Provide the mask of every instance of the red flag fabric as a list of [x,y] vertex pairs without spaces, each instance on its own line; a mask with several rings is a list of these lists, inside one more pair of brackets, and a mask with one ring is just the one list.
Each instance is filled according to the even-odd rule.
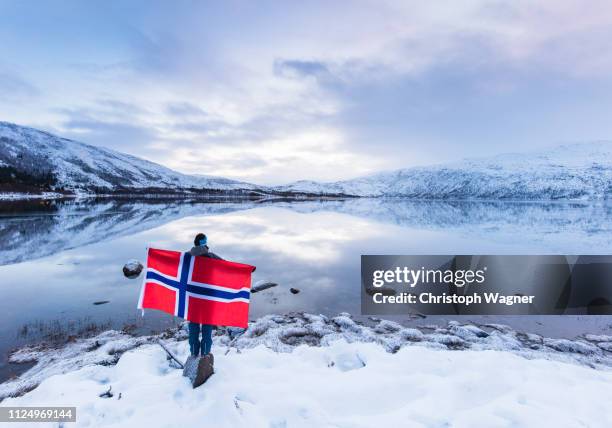
[[252,273],[255,268],[251,265],[199,256],[193,256],[188,252],[181,252],[150,248],[148,251],[147,266],[139,300],[138,309],[157,309],[196,323],[247,328]]

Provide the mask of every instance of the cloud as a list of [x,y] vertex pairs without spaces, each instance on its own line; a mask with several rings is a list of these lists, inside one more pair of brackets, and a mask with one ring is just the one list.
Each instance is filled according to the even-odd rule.
[[76,140],[107,147],[141,157],[147,158],[145,147],[157,138],[155,129],[144,124],[141,118],[148,114],[147,110],[137,105],[127,102],[110,99],[102,99],[87,107],[81,108],[62,108],[56,110],[63,118],[56,128],[56,132],[62,136]]
[[[359,0],[351,3],[309,2],[267,2],[234,6],[222,3],[192,2],[121,2],[84,7],[75,2],[50,5],[6,4],[0,17],[4,64],[28,72],[0,78],[0,90],[13,99],[0,105],[0,113],[5,120],[40,125],[76,139],[113,148],[150,159],[185,172],[219,175],[262,183],[279,183],[301,179],[329,180],[353,177],[374,171],[545,145],[562,140],[611,137],[612,127],[605,113],[612,108],[612,7],[604,0],[585,3],[576,0],[500,1],[405,2]],[[60,18],[64,24],[59,29],[54,22]],[[24,15],[32,25],[24,25]]]
[[0,71],[0,92],[5,102],[32,98],[41,94],[40,90],[32,84],[19,76],[6,72]]
[[155,138],[155,134],[148,128],[123,122],[107,122],[84,118],[80,119],[74,118],[67,121],[62,124],[63,131],[59,133],[64,137],[110,148],[144,158],[150,158],[143,149]]
[[207,113],[199,107],[191,103],[187,102],[174,102],[166,104],[166,110],[168,114],[181,117],[188,116],[195,116],[206,117]]
[[274,69],[276,74],[285,77],[306,77],[310,76],[319,77],[324,76],[329,74],[329,69],[325,63],[318,61],[294,60],[277,60],[274,64]]

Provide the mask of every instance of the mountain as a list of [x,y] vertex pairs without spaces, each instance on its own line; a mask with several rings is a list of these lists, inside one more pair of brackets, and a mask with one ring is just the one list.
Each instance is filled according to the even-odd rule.
[[499,155],[492,157],[466,160],[453,163],[397,170],[345,181],[322,183],[311,181],[300,181],[289,185],[276,187],[278,191],[325,194],[329,193],[373,197],[403,197],[423,199],[507,199],[530,200],[579,199],[604,199],[612,197],[612,143],[598,142],[560,146],[549,150],[528,153]]
[[46,132],[0,121],[0,192],[45,192],[52,191],[73,194],[85,193],[104,194],[169,194],[311,196],[401,197],[419,199],[505,199],[528,200],[583,199],[606,199],[612,196],[612,143],[603,142],[565,145],[544,151],[516,154],[506,154],[445,164],[396,170],[344,181],[322,183],[313,181],[300,181],[285,186],[267,187],[218,177],[183,174],[152,162],[112,150],[58,137]]
[[104,193],[125,191],[146,193],[165,192],[205,192],[209,193],[246,192],[255,191],[260,188],[252,184],[217,177],[182,174],[158,164],[112,150],[58,137],[46,132],[5,122],[0,122],[0,191],[62,191],[68,193]]

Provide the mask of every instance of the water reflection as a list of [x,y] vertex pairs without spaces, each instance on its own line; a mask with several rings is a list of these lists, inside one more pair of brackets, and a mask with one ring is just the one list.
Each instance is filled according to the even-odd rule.
[[[350,215],[351,219],[341,223],[317,224],[311,216],[299,229],[291,230],[273,222],[273,218],[259,218],[250,214],[221,218],[225,231],[231,230],[235,239],[260,233],[263,239],[275,244],[275,251],[288,252],[299,258],[320,258],[333,257],[334,242],[344,242],[379,232],[367,230],[376,223],[431,231],[442,230],[465,236],[470,235],[506,246],[520,240],[521,253],[542,251],[549,252],[608,252],[612,245],[612,203],[549,203],[457,201],[412,201],[392,199],[349,199],[336,201],[264,202],[241,201],[227,202],[144,201],[108,200],[102,202],[80,201],[37,203],[0,204],[0,265],[12,264],[43,257],[63,251],[152,229],[185,217],[219,215],[261,207],[281,207],[299,214],[309,214],[327,212]],[[444,250],[441,245],[435,244],[436,250]],[[323,222],[329,221],[333,217],[327,216]],[[391,249],[387,248],[382,252],[390,253]]]
[[[438,202],[352,199],[339,201],[190,203],[173,201],[132,202],[109,200],[98,202],[73,202],[31,206],[2,204],[0,219],[0,279],[2,322],[0,326],[0,354],[14,346],[41,339],[34,334],[19,335],[25,326],[60,323],[68,336],[83,322],[121,328],[130,323],[142,331],[159,329],[175,323],[172,316],[150,311],[142,319],[135,309],[141,281],[125,279],[121,271],[123,264],[130,258],[144,259],[147,246],[187,251],[196,232],[207,232],[212,250],[228,259],[257,265],[254,280],[271,280],[281,285],[252,296],[251,317],[269,313],[302,310],[317,313],[360,312],[360,254],[547,254],[612,253],[612,207],[606,203]],[[548,322],[550,334],[564,334],[572,320]],[[611,324],[609,317],[602,317],[598,322],[600,330]],[[302,290],[298,295],[290,294],[291,287]],[[103,305],[93,305],[98,301],[110,301]],[[525,323],[525,319],[517,319],[515,324]]]
[[100,202],[74,201],[0,203],[0,265],[12,264],[47,256],[62,251],[118,237],[137,233],[186,216],[194,215],[217,214],[251,208],[253,203],[245,202],[191,203],[183,201],[156,201],[130,202],[126,200],[107,200]]

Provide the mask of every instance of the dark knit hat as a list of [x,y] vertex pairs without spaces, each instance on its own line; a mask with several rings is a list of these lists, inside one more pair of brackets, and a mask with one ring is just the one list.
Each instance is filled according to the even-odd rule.
[[195,238],[194,240],[194,244],[195,246],[206,245],[207,241],[207,237],[206,235],[202,233],[198,233]]

